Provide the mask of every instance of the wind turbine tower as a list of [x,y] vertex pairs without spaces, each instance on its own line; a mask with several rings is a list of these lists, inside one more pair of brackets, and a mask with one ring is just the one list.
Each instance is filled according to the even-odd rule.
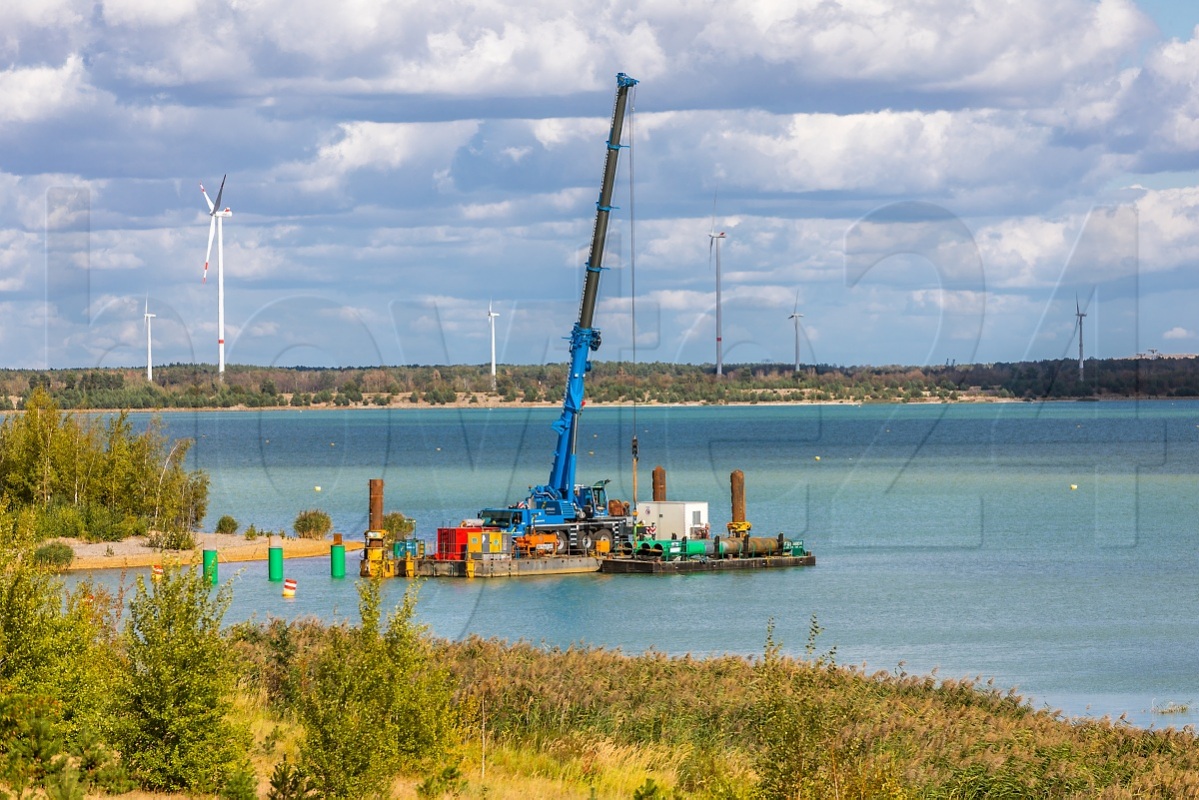
[[798,291],[797,291],[795,304],[792,314],[787,318],[794,321],[795,331],[795,366],[794,370],[797,375],[800,371],[801,367],[800,356],[800,321],[804,315],[798,313]]
[[156,315],[148,311],[148,297],[145,304],[144,320],[144,326],[146,330],[147,354],[147,368],[146,373],[148,382],[153,383],[152,360],[152,338],[151,334],[152,328],[152,320]]
[[199,186],[210,211],[210,229],[204,271],[204,282],[206,282],[214,235],[217,241],[218,326],[218,376],[222,378],[225,370],[224,303],[223,264],[223,219],[233,216],[230,209],[220,207],[226,175],[222,179],[221,185],[215,202],[209,198],[202,184]]
[[722,232],[715,232],[713,222],[713,231],[709,233],[710,241],[710,263],[714,251],[715,259],[716,310],[715,314],[716,328],[716,374],[719,378],[723,374],[722,357],[722,306],[721,283],[720,241],[726,239],[726,234]]
[[1078,357],[1079,379],[1081,382],[1084,377],[1084,362],[1083,339],[1083,319],[1086,315],[1086,312],[1081,312],[1077,297],[1076,298],[1076,311],[1078,334],[1079,358]]
[[493,311],[491,300],[489,301],[488,316],[490,331],[490,352],[491,358],[490,365],[491,391],[495,392],[497,388],[496,371],[495,319],[500,315]]

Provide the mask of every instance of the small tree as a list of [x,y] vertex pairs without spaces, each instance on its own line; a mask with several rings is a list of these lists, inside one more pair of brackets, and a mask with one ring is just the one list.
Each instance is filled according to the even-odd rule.
[[297,515],[292,527],[299,538],[313,539],[319,539],[328,534],[332,527],[332,521],[328,514],[318,509],[312,509],[304,511]]
[[221,621],[232,597],[231,584],[225,584],[213,597],[199,570],[167,568],[162,577],[148,587],[140,575],[124,633],[128,678],[119,695],[116,734],[123,758],[141,785],[153,789],[211,793],[223,787],[240,766],[251,740],[244,723],[235,723],[230,715],[234,679],[220,630]]
[[219,534],[235,534],[239,527],[238,523],[231,515],[223,515],[218,521],[216,527],[215,532]]
[[390,543],[408,536],[414,530],[415,522],[412,518],[408,518],[402,512],[392,512],[384,515],[382,522],[383,528],[386,533],[385,541]]
[[428,643],[412,620],[416,594],[410,588],[381,631],[380,581],[359,582],[361,627],[333,627],[321,651],[307,663],[298,697],[298,715],[304,732],[301,747],[302,766],[320,797],[358,797],[384,793],[395,772],[442,757],[454,741],[451,675],[432,658]]

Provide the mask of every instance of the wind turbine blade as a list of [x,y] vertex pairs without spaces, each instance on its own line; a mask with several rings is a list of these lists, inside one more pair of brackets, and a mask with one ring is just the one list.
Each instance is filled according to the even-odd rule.
[[795,300],[793,308],[793,315],[798,313],[798,305],[799,289],[796,290]]
[[211,214],[215,209],[213,201],[208,196],[206,191],[201,182],[200,187],[201,191],[208,206]]
[[221,200],[223,192],[223,188],[227,177],[227,175],[223,176],[216,200],[215,199],[213,210],[218,212],[221,208]]
[[206,283],[206,279],[208,270],[212,247],[215,234],[217,221],[216,217],[210,217],[210,230],[208,240],[208,244],[204,266],[204,276],[202,282]]

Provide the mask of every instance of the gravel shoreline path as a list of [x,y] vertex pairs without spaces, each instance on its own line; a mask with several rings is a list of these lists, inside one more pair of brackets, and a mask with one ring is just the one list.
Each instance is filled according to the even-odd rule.
[[[284,558],[298,558],[328,555],[333,541],[329,538],[320,540],[272,537],[262,537],[248,541],[242,536],[198,532],[195,536],[196,548],[186,551],[160,551],[147,546],[145,537],[132,537],[120,542],[87,543],[77,539],[65,538],[57,539],[73,548],[75,557],[67,571],[154,566],[165,563],[189,564],[202,562],[202,550],[216,549],[219,563],[227,563],[268,560],[268,547],[282,545]],[[364,542],[343,540],[347,552],[361,550]]]

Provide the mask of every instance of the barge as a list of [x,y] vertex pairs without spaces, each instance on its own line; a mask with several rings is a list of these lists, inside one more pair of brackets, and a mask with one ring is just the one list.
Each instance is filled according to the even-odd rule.
[[779,556],[749,557],[726,559],[704,557],[670,561],[655,559],[616,557],[602,560],[599,571],[604,574],[681,574],[718,571],[798,567],[815,565],[815,556],[808,551],[804,555],[792,556]]
[[618,159],[629,92],[638,80],[619,72],[590,249],[587,258],[577,320],[569,336],[569,367],[560,416],[552,426],[557,440],[548,482],[530,488],[529,494],[515,503],[480,510],[475,518],[439,528],[430,554],[422,541],[401,538],[382,530],[382,480],[371,481],[370,525],[359,573],[365,577],[511,577],[604,572],[622,573],[635,572],[658,573],[797,566],[815,563],[802,544],[784,537],[752,537],[744,512],[744,478],[739,469],[733,473],[733,514],[722,539],[709,528],[707,502],[666,501],[665,472],[660,466],[654,470],[653,501],[637,506],[638,443],[635,434],[632,440],[632,503],[608,495],[608,478],[589,483],[576,481],[578,428],[585,403],[585,379],[592,366],[589,355],[601,348],[601,332],[594,324]]

